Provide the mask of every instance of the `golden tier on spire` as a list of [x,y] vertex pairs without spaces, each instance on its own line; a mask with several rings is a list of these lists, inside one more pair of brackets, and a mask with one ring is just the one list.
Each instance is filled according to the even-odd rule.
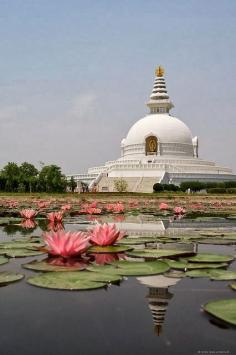
[[162,66],[158,66],[155,71],[155,75],[158,77],[162,77],[164,74],[164,68]]

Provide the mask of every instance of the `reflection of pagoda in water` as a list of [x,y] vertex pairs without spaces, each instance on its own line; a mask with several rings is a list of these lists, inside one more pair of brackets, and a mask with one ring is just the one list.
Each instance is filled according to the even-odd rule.
[[151,309],[153,319],[155,332],[156,332],[158,336],[159,336],[162,330],[162,324],[164,323],[166,311],[167,311],[169,300],[174,296],[168,290],[168,288],[154,288],[150,287],[148,295],[146,296],[148,300],[150,311]]
[[166,277],[162,275],[154,276],[143,277],[137,278],[140,283],[148,286],[148,293],[146,297],[148,300],[148,305],[153,317],[154,329],[158,336],[161,334],[163,325],[165,320],[165,316],[168,308],[169,302],[173,296],[173,294],[169,292],[168,287],[174,285],[182,279],[178,278],[174,278]]

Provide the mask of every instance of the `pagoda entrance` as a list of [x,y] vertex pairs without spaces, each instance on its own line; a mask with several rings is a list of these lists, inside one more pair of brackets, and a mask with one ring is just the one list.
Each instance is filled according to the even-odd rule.
[[145,150],[145,154],[148,155],[157,155],[158,147],[158,141],[156,137],[154,136],[150,136],[146,138]]

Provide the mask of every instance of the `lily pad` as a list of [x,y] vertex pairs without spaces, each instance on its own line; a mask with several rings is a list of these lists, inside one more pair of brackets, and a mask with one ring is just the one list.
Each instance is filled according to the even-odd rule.
[[[114,266],[109,264],[99,265],[94,264],[87,267],[87,269],[88,271],[101,273],[115,275],[119,275],[119,271],[117,267]],[[120,274],[121,276],[121,273]]]
[[120,275],[115,275],[101,274],[83,271],[79,272],[75,271],[73,272],[49,272],[41,274],[38,276],[28,278],[27,282],[32,285],[40,287],[53,289],[74,290],[84,290],[101,288],[106,286],[110,282],[120,281],[121,279]]
[[224,233],[223,232],[211,231],[205,231],[207,232],[202,232],[198,233],[202,236],[209,237],[215,237],[224,236]]
[[64,272],[75,271],[83,270],[86,268],[86,264],[82,261],[78,260],[79,261],[76,261],[70,265],[65,266],[61,265],[57,265],[52,263],[50,263],[52,259],[48,258],[41,261],[35,260],[34,260],[26,264],[23,264],[22,267],[28,269],[36,271],[47,272],[52,271],[57,272],[66,271]]
[[188,261],[194,262],[198,263],[196,262],[205,263],[203,262],[209,263],[226,262],[232,262],[230,261],[234,260],[234,256],[230,255],[214,254],[200,253],[196,255],[188,258]]
[[133,257],[152,258],[159,258],[176,256],[185,255],[191,255],[193,254],[192,250],[191,252],[186,250],[164,249],[139,249],[126,253],[126,254]]
[[187,269],[187,270],[204,269],[215,269],[228,267],[228,264],[226,263],[188,263],[186,267]]
[[163,241],[160,239],[155,238],[157,237],[133,237],[131,238],[124,238],[120,240],[120,241],[116,243],[118,244],[132,245],[136,245],[150,243],[158,242]]
[[204,310],[208,313],[216,317],[217,318],[222,320],[232,325],[236,325],[236,300],[235,298],[233,299],[219,300],[215,301],[211,301],[204,305]]
[[28,242],[18,241],[14,242],[12,241],[10,242],[0,243],[0,249],[33,249],[37,248],[42,247],[46,244],[42,243],[38,243]]
[[88,255],[90,253],[119,253],[134,249],[132,247],[124,246],[103,246],[105,247],[99,246],[91,246],[87,251]]
[[226,270],[214,270],[214,272],[212,271],[210,275],[212,280],[224,281],[229,280],[236,280],[236,271]]
[[198,241],[199,244],[204,244],[221,245],[231,245],[236,243],[236,239],[234,240],[230,240],[222,238],[221,239],[213,238],[209,238],[207,239],[203,239]]
[[28,257],[41,255],[46,253],[40,251],[36,251],[25,249],[1,249],[0,251],[0,255],[5,255],[12,258],[23,257]]
[[24,275],[22,274],[10,272],[0,272],[0,286],[1,286],[14,282],[21,280],[23,277],[24,279]]
[[169,266],[171,268],[179,270],[185,270],[187,267],[187,262],[175,261],[176,260],[164,259],[162,260],[167,263]]
[[169,238],[179,240],[185,240],[183,241],[189,240],[193,241],[195,240],[202,239],[203,237],[203,236],[196,234],[198,235],[180,235],[168,236]]
[[212,268],[210,269],[223,268],[228,266],[228,264],[226,263],[188,263],[182,259],[181,261],[177,261],[168,259],[163,259],[171,268],[179,270],[188,270],[201,269],[205,269]]
[[198,217],[194,220],[201,222],[201,221],[203,222],[207,221],[205,222],[210,221],[208,222],[213,221],[224,221],[225,219],[224,217],[212,216],[200,216],[202,217]]
[[2,265],[8,263],[9,259],[3,256],[0,256],[0,265]]
[[223,239],[226,240],[236,241],[236,235],[234,234],[228,234],[224,236]]
[[164,262],[160,261],[140,262],[124,261],[120,261],[112,265],[92,266],[88,267],[87,271],[88,270],[98,272],[104,272],[126,276],[140,276],[160,274],[165,272],[169,270],[169,266]]
[[0,225],[12,224],[16,224],[22,221],[22,218],[12,217],[1,217],[0,220]]
[[187,277],[188,276],[192,278],[205,277],[210,277],[211,271],[213,270],[205,269],[198,269],[200,270],[196,270],[188,271],[185,273]]

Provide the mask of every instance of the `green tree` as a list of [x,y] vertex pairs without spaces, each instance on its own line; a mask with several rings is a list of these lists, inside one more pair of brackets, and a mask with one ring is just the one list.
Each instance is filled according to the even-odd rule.
[[19,180],[22,185],[23,183],[25,191],[29,192],[36,191],[37,179],[39,171],[36,169],[34,165],[26,162],[24,162],[24,164],[23,162],[19,168],[20,176]]
[[40,191],[51,192],[62,192],[66,190],[66,185],[67,185],[65,176],[61,173],[61,168],[55,165],[49,165],[43,167],[39,174],[38,186]]
[[19,178],[20,172],[19,168],[17,164],[13,162],[9,162],[2,170],[1,174],[1,178],[5,180],[5,191],[12,192],[17,191],[19,183]]
[[19,166],[20,173],[24,175],[26,177],[28,177],[37,176],[39,172],[38,171],[36,167],[32,164],[27,162],[23,162],[25,163],[22,163],[20,167]]
[[76,190],[77,184],[75,181],[73,175],[67,183],[67,185],[71,192],[74,192],[75,188]]

